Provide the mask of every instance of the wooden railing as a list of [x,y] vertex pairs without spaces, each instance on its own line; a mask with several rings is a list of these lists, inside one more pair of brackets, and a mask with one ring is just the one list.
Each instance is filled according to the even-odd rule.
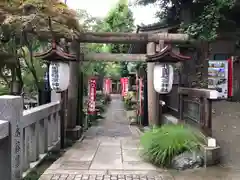
[[173,85],[172,89],[170,93],[163,96],[161,97],[163,97],[163,101],[167,102],[166,103],[166,106],[163,108],[167,111],[178,118],[179,118],[179,98],[178,89],[178,85],[173,84]]
[[162,97],[164,102],[165,100],[166,104],[164,110],[168,111],[170,113],[174,116],[178,118],[179,118],[179,99],[178,88],[180,87],[181,77],[179,71],[175,70],[174,73],[174,77],[173,82],[172,89],[170,93],[163,96]]
[[41,161],[47,154],[52,148],[60,149],[60,118],[59,114],[60,110],[60,102],[55,102],[40,106],[27,110],[23,110],[23,102],[21,97],[17,96],[0,96],[0,160],[0,179],[13,180],[19,180],[26,176],[30,169],[38,165]]
[[205,134],[210,135],[211,135],[212,131],[212,100],[217,99],[218,97],[218,93],[216,90],[202,89],[192,88],[188,88],[180,87],[179,89],[178,87],[179,101],[179,119],[185,122],[201,129]]

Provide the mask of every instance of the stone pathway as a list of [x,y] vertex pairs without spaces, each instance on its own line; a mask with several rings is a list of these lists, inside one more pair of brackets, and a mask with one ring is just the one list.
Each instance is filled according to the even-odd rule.
[[123,180],[163,180],[170,176],[168,173],[142,160],[139,155],[140,150],[139,143],[139,136],[138,132],[134,127],[130,127],[129,123],[126,119],[126,114],[124,110],[122,102],[119,95],[113,95],[112,101],[105,116],[107,117],[98,125],[92,127],[85,133],[85,137],[82,142],[78,142],[72,147],[60,158],[45,171],[39,180],[81,180]]
[[239,102],[217,101],[218,102],[213,102],[213,108],[212,121],[213,137],[217,138],[219,144],[221,148],[221,160],[225,167],[239,167],[240,169],[240,155],[239,157],[240,149],[240,143],[239,139],[240,135],[240,104]]
[[45,171],[39,180],[240,180],[240,173],[226,169],[218,168],[213,168],[181,172],[172,172],[163,170],[143,161],[139,154],[140,147],[139,146],[139,136],[138,132],[134,127],[130,127],[126,119],[126,115],[123,109],[123,105],[118,95],[113,95],[113,99],[105,118],[99,125],[90,128],[85,134],[85,138],[82,142],[78,142],[72,147],[60,158]]

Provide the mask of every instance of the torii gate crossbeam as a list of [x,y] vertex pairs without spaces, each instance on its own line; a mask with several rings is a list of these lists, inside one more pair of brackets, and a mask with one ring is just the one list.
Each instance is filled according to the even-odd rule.
[[146,62],[146,54],[126,54],[120,53],[116,54],[110,53],[86,53],[85,55],[84,53],[84,58],[81,59],[84,61],[92,61],[109,62],[117,62],[115,61],[122,62],[120,61],[129,62]]
[[[194,43],[196,40],[190,38],[189,35],[185,34],[177,33],[159,33],[155,34],[145,33],[135,33],[103,32],[93,32],[75,33],[74,35],[70,34],[66,34],[63,36],[62,32],[61,32],[54,30],[53,32],[54,38],[61,39],[59,38],[64,38],[69,42],[73,42],[71,41],[75,40],[81,43],[113,43],[126,44],[143,43],[154,42],[158,43],[161,39],[165,42],[180,44],[185,43]],[[39,37],[39,39],[45,40],[53,38],[51,33],[48,32],[50,31],[43,31],[39,30],[41,31],[31,32],[31,31],[28,33],[33,33]]]
[[176,44],[183,43],[190,43],[195,40],[190,39],[189,35],[185,34],[162,33],[153,34],[145,33],[125,33],[107,32],[87,32],[89,33],[84,33],[80,35],[78,40],[79,42],[92,43],[119,43],[124,44],[141,43],[156,42],[158,43],[161,39],[165,42],[178,43]]

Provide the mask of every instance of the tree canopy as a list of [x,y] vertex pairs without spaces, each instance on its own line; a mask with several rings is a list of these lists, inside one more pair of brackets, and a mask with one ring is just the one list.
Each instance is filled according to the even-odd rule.
[[[87,12],[81,11],[81,14],[85,14],[84,17],[86,17],[84,22],[88,22],[82,24],[88,24],[88,31],[113,32],[132,32],[134,29],[134,24],[133,13],[129,8],[126,0],[120,0],[109,12],[105,18],[99,19],[89,16]],[[118,79],[122,76],[128,76],[128,63],[122,62],[123,63],[115,62],[91,62],[85,64],[85,68],[87,65],[88,67],[85,71],[85,73],[92,73],[92,75],[102,75],[114,78],[114,79]],[[127,53],[130,45],[120,44],[113,44],[109,45],[103,44],[104,45],[96,44],[87,44],[87,51],[98,52],[123,53]]]
[[[5,52],[12,55],[11,58],[14,58],[14,64],[9,67],[4,64],[0,64],[2,70],[0,75],[2,79],[1,83],[4,84],[4,88],[10,87],[12,82],[16,81],[20,81],[21,87],[20,89],[29,92],[36,92],[41,88],[39,84],[43,79],[44,74],[46,70],[46,63],[39,59],[33,58],[33,51],[42,51],[48,42],[42,41],[41,37],[46,33],[54,35],[55,31],[63,37],[66,37],[78,35],[80,31],[111,32],[132,32],[134,29],[134,21],[132,12],[128,7],[127,0],[120,0],[109,12],[106,17],[102,19],[93,17],[85,10],[80,10],[74,11],[70,9],[63,3],[59,0],[4,0],[0,0],[0,20],[1,26],[0,28],[1,52]],[[112,77],[116,79],[128,75],[128,63],[108,62],[84,62],[82,69],[85,75],[85,77],[93,75],[98,75]],[[130,46],[126,45],[84,44],[84,51],[89,52],[100,52],[123,53],[127,53]]]
[[[236,26],[239,24],[239,20],[237,20],[237,13],[239,16],[239,6],[236,0],[137,0],[137,3],[141,5],[146,5],[155,3],[156,5],[160,6],[161,11],[158,12],[157,16],[161,18],[161,21],[163,18],[172,21],[177,21],[182,24],[180,30],[185,32],[189,34],[194,37],[207,40],[212,40],[216,38],[221,31],[226,31],[233,32],[236,30]],[[188,10],[188,14],[184,14],[189,16],[187,21],[183,22],[182,21],[181,13]]]
[[23,31],[30,31],[35,33],[39,37],[43,36],[43,32],[49,32],[49,18],[51,18],[52,23],[52,27],[54,31],[60,33],[62,37],[69,36],[69,34],[73,36],[77,33],[81,31],[82,29],[77,19],[76,12],[70,9],[63,3],[59,0],[0,0],[0,12],[1,34],[1,39],[8,40],[12,35],[19,34]]
[[39,89],[41,88],[39,84],[43,81],[43,76],[46,69],[46,63],[39,59],[33,58],[33,52],[47,46],[45,42],[40,41],[42,36],[43,36],[47,33],[53,36],[55,35],[51,31],[57,32],[63,37],[68,36],[73,36],[77,33],[83,31],[83,27],[79,24],[78,20],[79,16],[77,16],[76,12],[70,9],[63,3],[59,0],[0,0],[0,55],[1,59],[0,64],[1,71],[0,76],[2,80],[1,83],[2,89],[8,89],[8,93],[12,93],[9,91],[13,83],[17,81],[20,85],[19,90],[19,95],[22,91],[27,92],[32,92],[36,94]]
[[[104,20],[104,22],[102,26],[104,31],[107,32],[133,32],[134,28],[134,20],[132,11],[130,10],[128,6],[128,2],[125,0],[119,0],[119,1],[116,5],[116,6],[111,9],[107,16]],[[109,47],[111,53],[127,53],[129,48],[129,45],[125,44],[110,44]],[[129,72],[128,71],[128,63],[126,62],[121,62],[120,65],[121,68],[119,69],[121,70],[120,74],[122,77],[127,76],[128,76]]]

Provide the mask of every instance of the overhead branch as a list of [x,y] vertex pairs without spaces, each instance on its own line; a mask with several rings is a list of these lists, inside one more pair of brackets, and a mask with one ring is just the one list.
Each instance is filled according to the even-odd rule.
[[25,62],[32,74],[37,88],[40,89],[39,84],[39,82],[36,71],[33,64],[33,55],[32,44],[28,41],[26,32],[23,32],[24,41],[25,41],[27,47],[29,52],[30,60],[31,64],[26,60],[26,56],[24,59]]
[[16,63],[16,74],[19,80],[21,88],[20,86],[20,88],[21,90],[23,86],[23,82],[22,73],[21,66],[19,58],[18,59]]

